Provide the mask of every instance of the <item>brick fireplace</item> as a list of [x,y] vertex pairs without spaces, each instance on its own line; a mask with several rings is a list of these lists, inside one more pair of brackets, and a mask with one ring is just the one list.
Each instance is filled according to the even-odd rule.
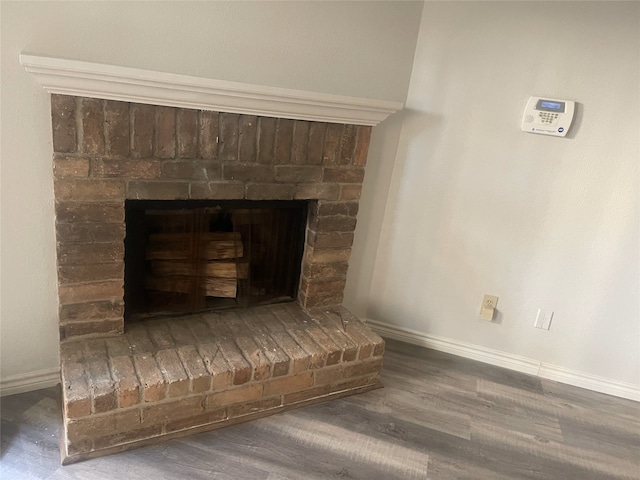
[[[307,103],[332,121],[323,121],[291,107],[281,115],[259,108],[191,108],[193,91],[186,93],[189,102],[164,100],[165,88],[158,89],[159,104],[121,100],[136,97],[113,93],[113,77],[95,93],[95,74],[91,74],[92,95],[71,95],[82,88],[50,87],[52,124],[64,432],[62,455],[64,463],[120,451],[172,437],[230,425],[293,408],[381,387],[379,379],[385,342],[341,305],[352,244],[372,124],[328,116],[316,97]],[[306,205],[306,226],[297,295],[293,302],[227,310],[201,311],[125,324],[125,202],[129,200],[170,201],[300,201]],[[37,62],[48,77],[69,81],[68,66],[51,76],[49,59],[25,56],[22,63]],[[323,104],[335,112],[336,96]],[[102,65],[95,71],[104,76]],[[357,109],[367,109],[355,101]]]

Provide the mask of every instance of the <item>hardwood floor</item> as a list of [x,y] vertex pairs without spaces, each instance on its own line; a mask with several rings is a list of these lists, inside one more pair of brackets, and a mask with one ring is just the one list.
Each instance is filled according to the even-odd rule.
[[0,462],[0,478],[5,479],[201,479],[313,479],[336,478],[360,479],[503,480],[528,479],[573,480],[640,479],[640,403],[559,384],[450,355],[388,340],[383,375],[384,389],[290,412],[228,428],[174,440],[157,445],[63,467],[59,466],[58,433],[60,419],[56,388],[2,398],[2,448]]

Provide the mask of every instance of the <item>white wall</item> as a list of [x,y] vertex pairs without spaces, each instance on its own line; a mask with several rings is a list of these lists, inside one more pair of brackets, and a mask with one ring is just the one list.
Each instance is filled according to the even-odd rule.
[[[227,80],[346,95],[405,101],[423,4],[414,2],[8,2],[0,3],[1,25],[1,72],[2,92],[1,119],[2,213],[1,363],[0,378],[5,382],[58,367],[58,348],[54,218],[51,165],[51,133],[48,95],[17,62],[20,52],[143,68]],[[377,138],[386,138],[395,146],[400,130],[379,125]],[[376,228],[383,216],[359,216],[362,229]],[[381,154],[372,151],[370,163],[374,166],[385,159]],[[372,250],[367,246],[371,240],[363,236],[357,249]]]
[[[607,2],[427,2],[424,7],[407,105],[369,297],[368,318],[395,327],[529,359],[625,384],[640,385],[639,238],[639,26],[640,4]],[[578,115],[567,139],[521,133],[520,119],[529,94],[579,101]],[[493,324],[477,318],[484,293],[499,295],[499,315]],[[538,307],[555,311],[550,332],[532,328]]]

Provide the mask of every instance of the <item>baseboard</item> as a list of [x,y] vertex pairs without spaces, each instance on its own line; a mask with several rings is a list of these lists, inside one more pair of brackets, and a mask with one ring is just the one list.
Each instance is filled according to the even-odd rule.
[[55,368],[51,369],[43,370],[7,377],[0,380],[0,396],[5,396],[37,390],[54,386],[60,382],[60,368]]
[[640,401],[640,386],[599,377],[531,359],[455,340],[435,336],[369,319],[365,322],[381,336],[479,361],[547,379],[631,400]]

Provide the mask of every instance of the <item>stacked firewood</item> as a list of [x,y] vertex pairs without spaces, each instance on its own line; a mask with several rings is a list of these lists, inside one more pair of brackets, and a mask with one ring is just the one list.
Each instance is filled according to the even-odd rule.
[[248,263],[242,261],[244,254],[240,232],[208,232],[206,233],[162,233],[149,235],[149,242],[145,254],[149,265],[149,273],[146,279],[146,287],[150,290],[188,294],[197,293],[213,297],[236,298],[239,280],[248,278]]

